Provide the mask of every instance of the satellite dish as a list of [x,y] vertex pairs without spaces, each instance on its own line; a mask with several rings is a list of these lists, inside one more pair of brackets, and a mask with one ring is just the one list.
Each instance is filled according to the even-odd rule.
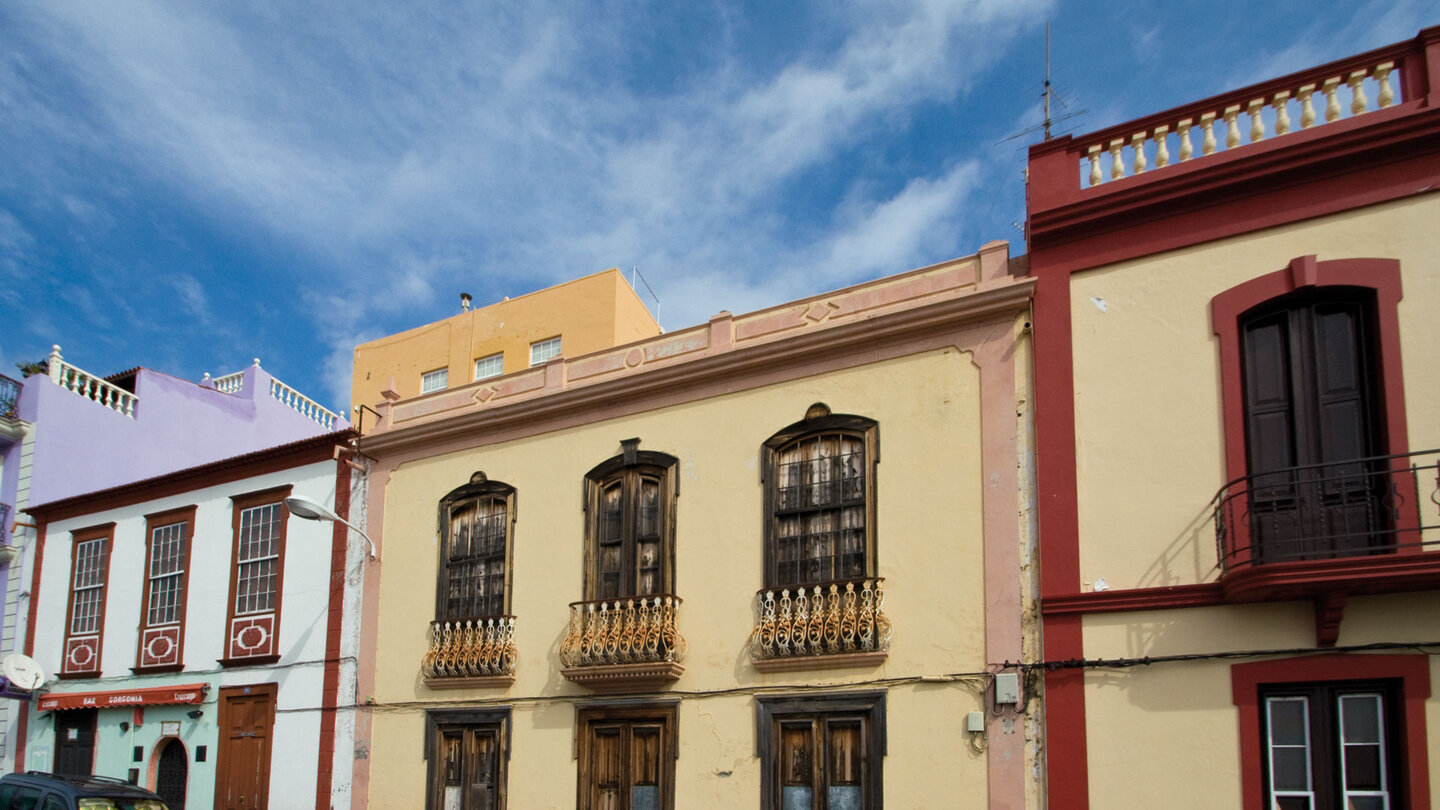
[[0,660],[0,673],[12,684],[18,688],[28,691],[33,691],[43,684],[45,680],[45,676],[40,664],[30,657],[19,653],[13,653]]

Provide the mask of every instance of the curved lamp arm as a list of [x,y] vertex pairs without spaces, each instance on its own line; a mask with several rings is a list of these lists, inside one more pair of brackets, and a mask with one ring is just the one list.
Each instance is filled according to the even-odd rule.
[[369,554],[371,559],[378,561],[378,556],[374,542],[363,529],[336,515],[327,508],[312,500],[299,496],[293,496],[285,499],[285,504],[290,513],[305,520],[337,522],[359,533],[369,545]]

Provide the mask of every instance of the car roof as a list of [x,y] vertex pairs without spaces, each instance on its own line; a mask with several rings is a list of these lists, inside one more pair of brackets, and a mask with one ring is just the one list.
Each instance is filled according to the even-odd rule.
[[159,798],[153,792],[118,778],[96,775],[73,776],[36,771],[30,771],[23,774],[8,774],[0,778],[0,783],[19,784],[47,787],[65,792],[71,792],[78,797],[115,797],[138,798]]

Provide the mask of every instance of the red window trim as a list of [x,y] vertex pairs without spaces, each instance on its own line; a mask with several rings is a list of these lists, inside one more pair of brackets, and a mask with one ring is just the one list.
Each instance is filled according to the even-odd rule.
[[[1211,298],[1212,327],[1219,340],[1224,440],[1227,480],[1234,481],[1245,477],[1248,471],[1241,344],[1239,325],[1241,315],[1254,307],[1297,290],[1308,288],[1343,287],[1370,289],[1375,294],[1378,347],[1378,393],[1384,424],[1385,455],[1409,452],[1397,305],[1403,296],[1399,260],[1365,258],[1318,261],[1314,254],[1293,258],[1287,267],[1237,285]],[[1420,552],[1419,547],[1401,547],[1397,554]],[[1236,563],[1248,562],[1248,552],[1236,553]]]
[[[100,675],[103,652],[104,628],[107,615],[108,581],[110,570],[109,560],[113,549],[115,522],[72,531],[70,566],[67,573],[67,600],[60,670],[56,676],[62,679],[94,677]],[[78,548],[81,543],[99,539],[104,541],[101,563],[103,570],[103,579],[100,588],[99,617],[93,667],[82,670],[69,669],[69,650],[72,634],[75,597],[74,577],[76,569]]]
[[[141,579],[140,614],[138,625],[135,672],[171,672],[183,669],[185,632],[189,589],[190,564],[197,506],[192,505],[157,513],[147,514],[144,541],[144,566]],[[144,666],[145,633],[148,629],[151,561],[154,530],[182,522],[187,524],[182,539],[182,551],[183,569],[180,579],[180,596],[177,647],[174,664],[156,666]]]
[[[289,484],[264,490],[232,496],[232,522],[231,561],[224,641],[224,657],[217,662],[224,666],[241,666],[273,663],[279,659],[278,635],[282,619],[284,584],[284,572],[287,544],[289,510],[283,502],[292,492],[293,486]],[[274,503],[280,504],[279,551],[277,557],[275,600],[269,640],[269,653],[233,657],[232,642],[233,626],[237,617],[235,609],[239,572],[239,551],[241,516],[244,510]],[[253,614],[260,617],[266,614]]]
[[1430,807],[1428,751],[1425,704],[1431,693],[1429,657],[1424,655],[1345,655],[1336,654],[1254,662],[1231,665],[1232,699],[1239,712],[1239,739],[1243,810],[1264,810],[1263,775],[1264,755],[1260,731],[1259,686],[1266,684],[1314,683],[1359,680],[1399,679],[1402,683],[1402,706],[1405,773],[1400,781],[1404,786],[1403,807],[1395,810]]
[[1219,339],[1227,479],[1243,478],[1247,473],[1239,319],[1244,312],[1267,301],[1304,288],[1353,287],[1370,289],[1375,292],[1379,355],[1379,393],[1386,426],[1384,433],[1388,455],[1409,452],[1397,308],[1402,296],[1399,260],[1370,258],[1317,261],[1315,254],[1294,258],[1286,268],[1242,283],[1213,297],[1211,303],[1212,328]]

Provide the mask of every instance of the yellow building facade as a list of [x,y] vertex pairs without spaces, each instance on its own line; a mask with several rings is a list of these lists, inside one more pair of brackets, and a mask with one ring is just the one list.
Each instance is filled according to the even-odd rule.
[[1440,63],[1440,29],[1428,29],[1413,40],[1241,89],[1082,137],[1058,139],[1031,149],[1031,269],[1036,278],[1038,495],[1041,505],[1048,801],[1051,808],[1162,806],[1169,808],[1423,808],[1431,806],[1430,774],[1440,747],[1440,701],[1433,697],[1435,629],[1440,618],[1440,411],[1433,349],[1440,337],[1440,267],[1434,224],[1440,221],[1440,89],[1426,80]]
[[379,424],[359,445],[371,461],[368,530],[382,550],[365,586],[360,695],[367,705],[355,730],[366,758],[357,763],[355,799],[372,807],[650,808],[711,807],[1019,808],[1037,805],[1035,697],[1019,661],[1036,653],[1031,556],[1028,305],[1033,282],[1013,272],[1005,243],[991,243],[977,255],[737,317],[722,311],[708,323],[426,395],[381,402]]
[[526,295],[510,298],[355,347],[352,380],[352,407],[381,403],[388,388],[404,399],[526,369],[560,355],[576,356],[660,334],[660,327],[618,269],[613,268]]

